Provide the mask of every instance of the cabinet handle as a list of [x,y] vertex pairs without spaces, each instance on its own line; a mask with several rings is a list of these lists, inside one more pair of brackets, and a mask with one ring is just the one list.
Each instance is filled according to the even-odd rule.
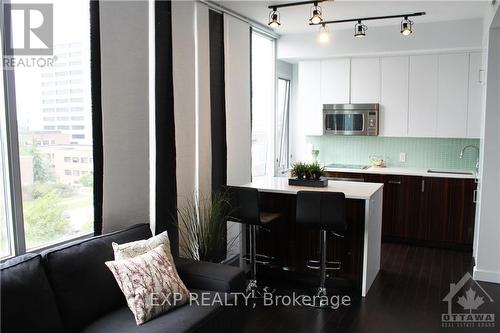
[[421,191],[422,193],[425,192],[425,181],[426,180],[422,179],[421,186]]
[[481,68],[478,72],[478,82],[479,84],[483,84],[483,82],[484,70],[482,69]]
[[474,189],[473,196],[473,203],[477,203],[477,192],[478,194],[477,188],[475,191]]
[[396,184],[400,185],[401,183],[401,181],[389,180],[388,183],[391,184]]
[[340,181],[359,182],[363,182],[365,181],[364,178],[355,178],[337,177],[325,177],[329,180]]

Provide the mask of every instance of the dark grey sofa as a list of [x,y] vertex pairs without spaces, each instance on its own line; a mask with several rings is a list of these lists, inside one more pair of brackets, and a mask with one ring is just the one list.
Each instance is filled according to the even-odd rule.
[[[65,332],[81,332],[90,333],[113,332],[125,333],[132,332],[150,333],[171,332],[239,332],[242,321],[240,308],[228,306],[204,306],[188,305],[175,309],[139,326],[135,324],[134,318],[112,274],[103,263],[113,259],[112,242],[122,243],[152,237],[148,224],[139,224],[125,230],[76,242],[54,249],[42,254],[29,254],[12,259],[0,265],[1,329],[2,333],[48,332],[52,333]],[[179,258],[175,258],[176,267],[181,278],[189,289],[196,292],[209,291],[212,298],[217,293],[238,292],[244,290],[245,278],[242,271],[234,267]]]

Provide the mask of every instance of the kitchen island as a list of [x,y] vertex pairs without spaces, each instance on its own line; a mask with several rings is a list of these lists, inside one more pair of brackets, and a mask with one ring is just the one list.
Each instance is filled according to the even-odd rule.
[[[328,187],[320,188],[293,186],[288,185],[288,179],[284,177],[265,177],[243,186],[259,189],[263,210],[282,213],[282,218],[274,223],[269,234],[261,233],[258,238],[257,251],[274,257],[274,265],[269,268],[259,268],[261,273],[271,275],[279,273],[280,277],[300,277],[313,282],[318,272],[307,268],[307,260],[319,260],[319,233],[305,229],[295,224],[295,215],[296,195],[298,191],[321,191],[342,192],[346,195],[348,231],[343,239],[329,237],[327,241],[327,260],[342,262],[341,269],[333,274],[336,280],[347,282],[350,286],[359,291],[362,296],[366,296],[380,268],[383,184],[342,181],[329,181]],[[337,284],[329,278],[331,285]]]

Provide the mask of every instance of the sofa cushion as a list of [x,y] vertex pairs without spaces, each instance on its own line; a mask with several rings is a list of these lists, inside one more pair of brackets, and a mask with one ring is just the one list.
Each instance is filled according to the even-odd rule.
[[[128,306],[133,313],[137,324],[141,324],[153,318],[178,306],[184,305],[189,299],[189,292],[182,281],[179,277],[174,264],[169,258],[171,258],[170,251],[166,244],[161,244],[150,251],[132,258],[105,262],[113,274],[120,288],[126,297]],[[155,302],[154,298],[159,295],[169,295],[167,302],[163,297]]]
[[[137,326],[133,315],[127,307],[123,307],[111,312],[100,318],[83,330],[82,333],[106,333],[110,332],[131,333],[136,333],[201,332],[205,333],[216,332],[240,332],[242,322],[241,311],[237,306],[224,307],[219,304],[211,306],[204,306],[196,304],[188,305],[177,308],[141,325]],[[207,293],[206,296],[210,300],[214,299],[216,293],[205,291],[191,291],[198,294],[200,300],[202,292]],[[222,299],[226,296],[219,295]],[[229,297],[230,300],[234,299]]]
[[244,271],[236,267],[227,265],[208,262],[198,261],[191,259],[176,257],[174,259],[178,274],[185,284],[190,289],[199,289],[226,292],[243,292],[245,289],[245,276]]
[[0,331],[4,333],[46,332],[51,333],[63,332],[63,325],[55,302],[55,298],[44,270],[42,263],[42,257],[38,254],[28,254],[7,261],[0,266],[1,322]]
[[170,262],[174,262],[171,252],[171,247],[170,242],[167,231],[165,231],[148,239],[131,242],[122,244],[112,243],[113,248],[114,252],[114,256],[115,260],[119,260],[131,258],[144,254],[162,244],[166,245],[168,252],[168,258]]
[[125,299],[112,274],[104,263],[114,259],[112,242],[123,243],[151,237],[150,224],[139,224],[122,231],[104,235],[85,240],[75,242],[49,251],[43,254],[48,277],[54,291],[55,295],[65,327],[69,331],[77,331],[110,311],[125,305]]

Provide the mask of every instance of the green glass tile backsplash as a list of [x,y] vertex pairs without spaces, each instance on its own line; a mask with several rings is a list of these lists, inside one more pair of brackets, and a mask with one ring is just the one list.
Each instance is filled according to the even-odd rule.
[[[368,137],[364,136],[325,136],[308,136],[306,141],[320,151],[318,158],[319,163],[370,164],[369,156],[374,155],[384,156],[389,167],[429,168],[462,169],[473,170],[476,162],[476,150],[468,149],[464,154],[464,159],[459,159],[459,153],[463,147],[471,144],[479,147],[479,139],[421,138]],[[400,153],[406,153],[406,162],[399,162]]]

